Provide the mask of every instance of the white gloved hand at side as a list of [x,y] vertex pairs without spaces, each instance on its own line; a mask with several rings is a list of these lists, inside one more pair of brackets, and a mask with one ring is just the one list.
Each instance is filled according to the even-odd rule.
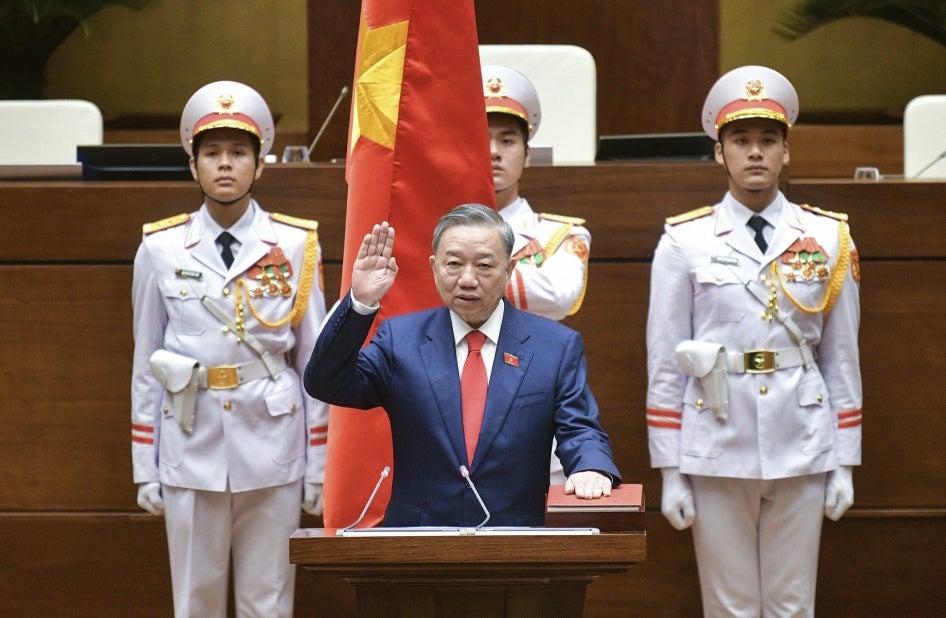
[[302,510],[312,515],[321,516],[323,511],[323,483],[305,483],[302,506]]
[[847,510],[852,506],[854,499],[853,478],[853,466],[838,466],[835,470],[827,473],[826,478],[826,486],[824,512],[827,517],[834,521],[838,521]]
[[162,515],[164,512],[164,503],[162,498],[160,482],[145,482],[138,485],[137,503],[142,509],[153,515]]
[[663,482],[662,484],[661,509],[663,514],[673,527],[678,530],[683,530],[692,525],[696,515],[693,494],[687,477],[680,473],[679,468],[671,467],[669,468],[661,468]]

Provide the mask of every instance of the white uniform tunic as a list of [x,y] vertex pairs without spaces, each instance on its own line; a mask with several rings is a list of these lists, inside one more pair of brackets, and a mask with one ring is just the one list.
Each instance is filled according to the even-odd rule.
[[[304,266],[306,236],[314,230],[277,221],[253,201],[244,216],[229,229],[240,243],[231,268],[226,268],[215,240],[220,231],[203,206],[184,223],[144,236],[135,259],[133,289],[135,355],[133,361],[131,428],[134,483],[162,482],[176,616],[226,616],[228,562],[232,551],[237,615],[292,616],[295,567],[289,564],[287,537],[299,524],[302,484],[323,482],[328,406],[303,394],[298,370],[307,363],[325,313],[320,272],[320,251]],[[181,430],[165,390],[152,375],[148,360],[160,348],[195,360],[203,367],[252,363],[260,357],[204,308],[200,298],[206,294],[235,322],[237,292],[240,281],[250,300],[244,300],[244,327],[273,355],[284,355],[290,365],[275,378],[263,377],[226,390],[198,389],[192,433]],[[252,309],[265,321],[278,322],[292,311],[304,269],[312,273],[312,285],[299,323],[270,328],[258,321]],[[283,273],[277,285],[264,288],[256,277],[268,266]]]
[[[515,234],[512,256],[518,261],[507,290],[507,297],[516,307],[557,321],[577,311],[581,304],[587,279],[588,256],[592,237],[587,229],[578,224],[579,219],[534,213],[526,199],[521,196],[499,211],[501,215],[511,226]],[[546,248],[555,235],[565,233],[565,238],[548,254]]]
[[[328,407],[304,394],[297,371],[307,363],[326,309],[317,271],[304,316],[296,328],[287,324],[274,330],[261,325],[247,308],[245,312],[245,327],[273,354],[288,354],[291,366],[275,379],[256,380],[228,390],[199,390],[192,434],[182,432],[164,390],[152,374],[147,360],[159,348],[195,359],[204,367],[250,363],[259,357],[247,346],[240,343],[199,301],[206,293],[231,316],[235,314],[236,281],[243,278],[251,289],[257,287],[246,272],[275,248],[280,248],[291,265],[291,295],[267,295],[249,300],[265,320],[276,321],[288,314],[295,301],[307,230],[276,222],[253,201],[245,216],[251,222],[230,270],[225,267],[212,236],[207,233],[209,215],[204,208],[190,216],[190,222],[145,236],[135,257],[133,291],[135,351],[132,380],[132,447],[134,483],[157,481],[167,485],[213,491],[245,491],[282,484],[304,477],[306,482],[322,482]],[[177,270],[200,273],[200,279],[176,274]]]
[[[734,269],[747,278],[770,284],[772,262],[784,271],[788,268],[780,258],[796,241],[810,237],[827,252],[827,267],[831,273],[839,256],[839,222],[789,203],[780,193],[776,199],[779,212],[767,252],[763,257],[739,209],[747,210],[728,194],[710,215],[667,227],[654,255],[647,334],[649,378],[647,416],[651,460],[653,467],[679,467],[684,474],[760,479],[774,479],[829,471],[840,465],[860,464],[862,394],[857,339],[859,323],[858,288],[848,267],[837,301],[830,313],[802,313],[778,287],[778,310],[790,314],[817,355],[817,366],[788,368],[761,374],[732,374],[728,375],[729,417],[724,421],[717,420],[712,410],[700,406],[705,394],[698,379],[685,375],[675,362],[674,349],[682,341],[690,339],[721,344],[730,352],[790,348],[795,345],[783,323],[759,317],[765,308],[744,287]],[[817,306],[825,295],[827,280],[787,281],[788,290],[804,305]]]
[[[649,382],[647,400],[647,420],[652,467],[677,467],[690,478],[696,513],[693,530],[705,616],[812,616],[826,473],[841,465],[860,464],[862,394],[857,341],[859,322],[857,254],[851,241],[851,263],[845,264],[836,301],[829,313],[801,311],[788,296],[810,309],[820,306],[841,254],[839,236],[842,224],[835,218],[814,213],[789,202],[780,194],[760,215],[768,221],[767,250],[763,255],[746,223],[754,213],[728,195],[708,212],[666,228],[654,255],[647,333]],[[728,418],[720,419],[706,405],[701,381],[682,372],[673,353],[680,341],[695,340],[723,345],[728,353],[798,347],[779,319],[763,319],[766,308],[742,283],[751,279],[772,290],[773,266],[784,275],[784,290],[775,272],[777,311],[789,314],[817,356],[815,365],[780,368],[770,373],[730,373],[727,378]],[[798,269],[800,250],[817,258],[813,265]]]

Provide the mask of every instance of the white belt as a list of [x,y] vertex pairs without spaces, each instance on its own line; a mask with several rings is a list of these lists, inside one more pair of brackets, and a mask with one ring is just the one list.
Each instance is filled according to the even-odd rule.
[[804,357],[801,349],[796,347],[774,350],[754,350],[743,352],[726,352],[727,372],[736,374],[749,373],[770,373],[780,369],[790,368],[805,365]]
[[238,365],[225,365],[209,367],[199,367],[198,372],[198,387],[204,389],[230,389],[252,381],[264,378],[275,377],[289,366],[288,365],[284,354],[268,357],[270,367],[268,368],[262,359]]

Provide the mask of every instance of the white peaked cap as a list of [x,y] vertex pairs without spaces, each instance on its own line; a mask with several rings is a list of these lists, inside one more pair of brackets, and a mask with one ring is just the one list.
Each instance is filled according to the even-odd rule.
[[180,132],[181,143],[187,154],[193,156],[192,141],[195,136],[204,131],[219,128],[233,128],[246,131],[257,137],[260,142],[260,157],[264,157],[272,148],[275,131],[273,118],[269,108],[262,96],[254,89],[242,83],[231,81],[218,81],[203,86],[193,94],[186,104],[181,117]]
[[789,80],[777,71],[763,66],[750,65],[736,68],[728,72],[719,78],[710,90],[705,101],[702,113],[702,123],[705,133],[717,141],[720,128],[733,121],[748,118],[769,118],[779,121],[789,128],[795,123],[799,110],[799,104],[797,92]]

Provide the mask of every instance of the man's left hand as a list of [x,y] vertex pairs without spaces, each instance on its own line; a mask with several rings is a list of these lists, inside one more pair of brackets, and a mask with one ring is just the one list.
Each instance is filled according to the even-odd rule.
[[577,497],[585,499],[595,499],[604,496],[610,496],[612,492],[612,481],[608,476],[592,470],[587,470],[572,474],[566,481],[564,489],[565,494],[575,494]]
[[323,511],[323,483],[305,483],[302,506],[302,510],[312,515],[321,516]]

